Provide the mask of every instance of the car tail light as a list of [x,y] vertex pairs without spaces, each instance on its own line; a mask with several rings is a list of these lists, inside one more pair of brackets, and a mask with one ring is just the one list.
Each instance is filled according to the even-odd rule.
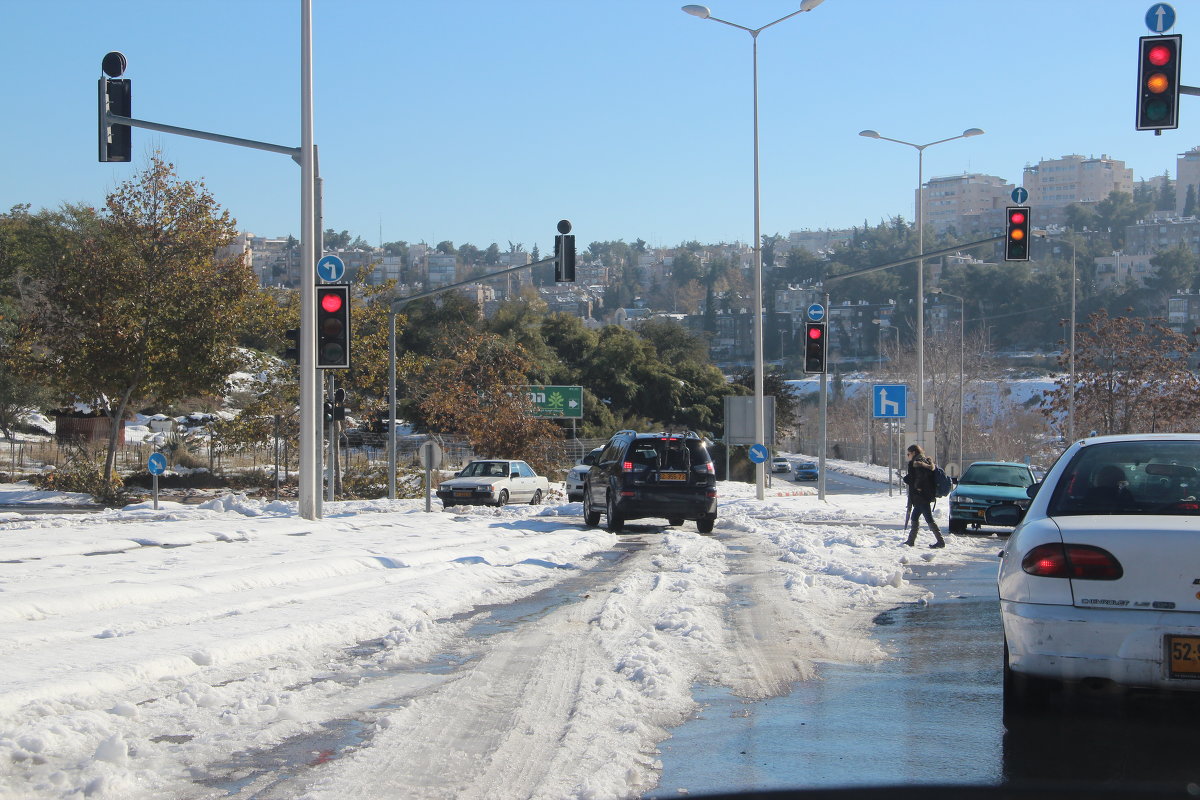
[[634,468],[632,461],[624,461],[622,467],[623,472],[632,472]]
[[717,491],[714,487],[706,491],[706,497],[711,498],[717,498]]
[[1028,552],[1022,560],[1022,569],[1029,574],[1042,577],[1095,580],[1119,580],[1123,575],[1123,568],[1114,556],[1103,548],[1087,545],[1051,543],[1041,545]]

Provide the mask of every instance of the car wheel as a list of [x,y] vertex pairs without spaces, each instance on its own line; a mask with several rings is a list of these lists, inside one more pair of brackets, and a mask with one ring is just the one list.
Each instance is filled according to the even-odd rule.
[[530,505],[539,505],[542,501],[542,491],[537,489],[530,501]]
[[507,504],[509,499],[509,494],[507,490],[501,490],[497,498],[496,506],[503,506]]
[[716,520],[715,518],[701,518],[696,521],[697,529],[700,534],[708,534],[712,532],[714,528]]
[[606,512],[606,527],[610,532],[617,533],[623,530],[624,526],[624,519],[617,513],[615,508],[616,504],[611,494],[607,497]]
[[676,527],[684,524],[684,520],[681,518],[668,518],[668,524],[673,527]]
[[581,498],[584,508],[584,524],[589,527],[594,527],[599,524],[601,513],[592,509],[590,499],[592,495],[591,490],[589,485],[585,483],[583,494]]
[[953,534],[961,534],[966,532],[967,528],[967,521],[950,519],[948,525],[949,532]]

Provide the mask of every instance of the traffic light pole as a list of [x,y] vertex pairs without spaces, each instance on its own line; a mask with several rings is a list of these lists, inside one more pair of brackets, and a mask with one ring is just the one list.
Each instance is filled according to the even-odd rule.
[[148,121],[110,113],[103,103],[100,108],[101,132],[106,126],[122,125],[196,138],[287,155],[301,166],[301,319],[299,344],[300,397],[299,510],[301,517],[312,520],[320,517],[320,458],[321,438],[318,432],[318,415],[322,388],[316,374],[315,321],[314,301],[316,276],[315,265],[319,229],[317,225],[316,194],[319,180],[313,132],[312,27],[312,0],[301,0],[301,146],[291,147]]

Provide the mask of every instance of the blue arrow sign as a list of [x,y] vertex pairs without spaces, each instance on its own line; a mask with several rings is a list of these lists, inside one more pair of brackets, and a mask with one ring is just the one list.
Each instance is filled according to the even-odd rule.
[[902,384],[875,384],[872,388],[873,410],[873,418],[894,419],[907,418],[907,386]]
[[319,260],[316,266],[317,273],[321,279],[327,282],[337,282],[342,278],[345,272],[345,267],[344,263],[338,256],[332,255],[326,255]]
[[1023,187],[1015,187],[1011,194],[1013,202],[1017,205],[1025,205],[1029,195],[1027,190]]
[[147,470],[153,475],[160,475],[164,473],[167,467],[167,458],[161,453],[154,453],[149,456],[147,463]]
[[756,464],[765,463],[769,457],[769,450],[762,444],[757,443],[750,446],[748,455],[750,460]]
[[815,322],[821,321],[825,315],[825,309],[821,304],[813,303],[808,307],[807,312],[809,319]]
[[1175,23],[1175,11],[1171,5],[1164,3],[1156,3],[1149,8],[1146,14],[1145,21],[1148,28],[1152,33],[1163,33],[1171,29]]

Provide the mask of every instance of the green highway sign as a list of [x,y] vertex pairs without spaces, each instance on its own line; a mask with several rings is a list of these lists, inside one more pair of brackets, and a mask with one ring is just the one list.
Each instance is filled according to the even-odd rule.
[[525,386],[523,388],[533,405],[534,416],[542,418],[583,419],[583,390],[581,386]]

